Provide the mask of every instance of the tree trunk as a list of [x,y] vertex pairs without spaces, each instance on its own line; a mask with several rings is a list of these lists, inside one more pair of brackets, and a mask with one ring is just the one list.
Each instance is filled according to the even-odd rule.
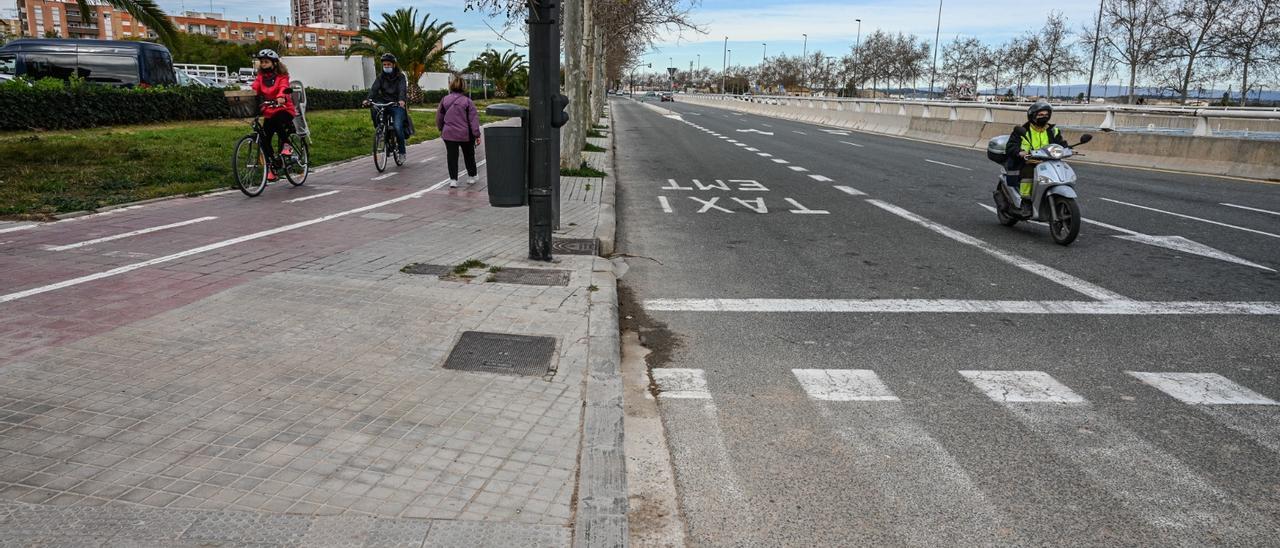
[[582,117],[580,110],[586,98],[583,92],[584,10],[591,0],[567,0],[562,3],[562,26],[565,54],[564,72],[565,76],[564,91],[569,100],[569,122],[561,129],[560,161],[561,168],[576,169],[581,166],[585,137],[580,121]]
[[1251,54],[1247,52],[1242,60],[1242,70],[1243,68],[1240,107],[1244,107],[1247,106],[1247,95],[1249,90],[1248,86],[1249,76],[1249,65],[1251,61]]
[[1128,104],[1133,105],[1136,99],[1135,89],[1137,68],[1136,63],[1130,65],[1130,75],[1128,97]]
[[603,109],[606,99],[606,53],[604,45],[604,30],[601,26],[597,25],[595,36],[594,52],[594,77],[591,82],[591,116],[588,122],[588,130],[596,123],[603,114]]
[[1183,106],[1187,103],[1189,87],[1193,72],[1194,55],[1188,57],[1188,65],[1184,73],[1180,87],[1181,103]]

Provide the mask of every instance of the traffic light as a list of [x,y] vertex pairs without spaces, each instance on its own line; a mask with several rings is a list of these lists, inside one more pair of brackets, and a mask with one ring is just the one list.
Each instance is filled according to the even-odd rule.
[[566,110],[569,105],[569,98],[562,94],[556,94],[552,99],[552,110],[551,125],[555,128],[562,128],[569,120],[569,115]]

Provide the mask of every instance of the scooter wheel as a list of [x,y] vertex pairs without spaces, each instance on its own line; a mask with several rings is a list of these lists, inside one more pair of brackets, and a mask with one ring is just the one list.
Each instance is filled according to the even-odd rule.
[[1049,223],[1051,235],[1056,243],[1064,246],[1069,245],[1076,239],[1079,234],[1081,223],[1081,215],[1079,206],[1074,199],[1057,196],[1050,196],[1050,204],[1055,214]]

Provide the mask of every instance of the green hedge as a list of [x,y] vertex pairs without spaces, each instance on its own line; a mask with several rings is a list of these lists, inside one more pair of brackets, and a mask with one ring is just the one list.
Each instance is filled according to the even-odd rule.
[[155,88],[119,88],[73,82],[68,84],[58,80],[48,79],[31,84],[16,80],[0,85],[0,130],[53,129],[65,129],[184,120],[228,118],[232,113],[221,89],[191,87]]
[[342,91],[307,88],[307,108],[312,111],[350,109],[360,108],[362,101],[366,99],[368,95],[367,90]]

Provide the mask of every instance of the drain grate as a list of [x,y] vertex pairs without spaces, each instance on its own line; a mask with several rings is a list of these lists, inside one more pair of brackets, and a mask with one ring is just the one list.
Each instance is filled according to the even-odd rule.
[[556,339],[552,337],[518,335],[473,331],[465,331],[447,358],[444,369],[526,376],[543,376],[551,373],[551,361],[555,353]]
[[553,254],[579,255],[596,255],[598,252],[598,240],[594,239],[553,239],[552,248]]
[[491,281],[498,283],[550,286],[567,286],[570,280],[570,271],[563,270],[543,269],[511,268],[504,268],[490,275]]

